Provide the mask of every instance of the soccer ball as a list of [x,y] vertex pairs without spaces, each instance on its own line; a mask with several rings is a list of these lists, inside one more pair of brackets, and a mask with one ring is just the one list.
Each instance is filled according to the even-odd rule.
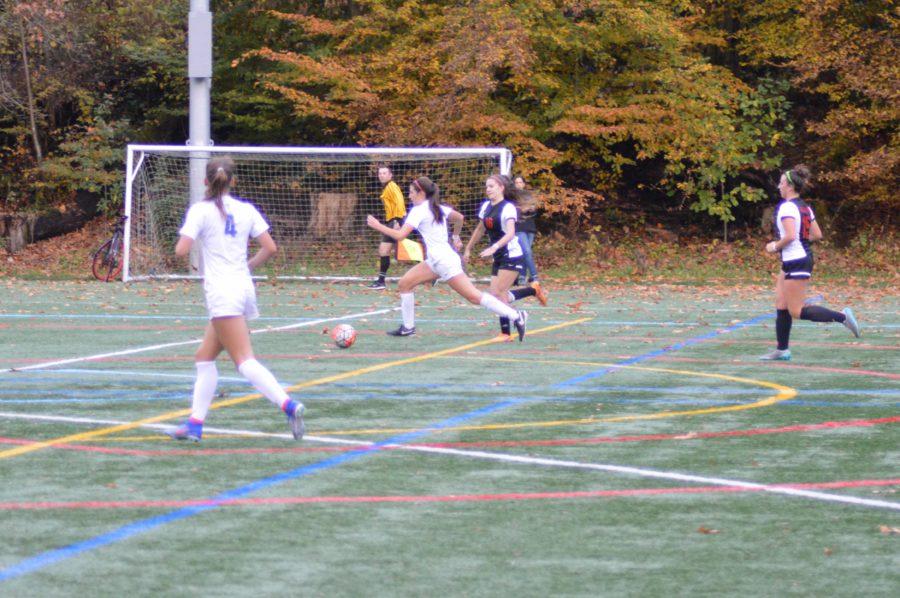
[[338,324],[332,331],[331,336],[337,346],[341,348],[349,348],[356,341],[357,334],[354,328],[348,324]]

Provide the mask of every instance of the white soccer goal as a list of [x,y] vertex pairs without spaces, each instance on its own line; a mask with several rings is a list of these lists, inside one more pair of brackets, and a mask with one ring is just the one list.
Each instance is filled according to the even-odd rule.
[[129,218],[126,232],[123,280],[198,277],[185,260],[174,257],[174,247],[191,195],[201,190],[205,164],[210,157],[226,155],[234,159],[236,182],[232,194],[255,204],[271,225],[271,233],[280,250],[262,273],[288,279],[330,279],[370,277],[376,274],[380,234],[366,226],[366,215],[370,213],[383,220],[384,213],[380,197],[382,187],[377,178],[377,166],[382,163],[390,165],[395,180],[406,196],[410,180],[418,176],[428,176],[440,186],[442,201],[466,215],[468,231],[474,226],[477,208],[483,198],[485,178],[494,173],[510,174],[512,152],[502,148],[307,148],[285,147],[220,147],[128,145],[124,211]]

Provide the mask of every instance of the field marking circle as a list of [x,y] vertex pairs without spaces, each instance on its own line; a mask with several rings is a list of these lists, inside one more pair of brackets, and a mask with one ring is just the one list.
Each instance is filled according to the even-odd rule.
[[[649,420],[738,411],[767,407],[797,397],[797,389],[772,382],[723,374],[632,365],[623,365],[612,363],[564,360],[544,360],[492,357],[454,356],[455,359],[472,359],[513,363],[537,363],[553,365],[579,365],[620,369],[628,369],[687,376],[711,378],[770,388],[779,392],[754,402],[745,404],[675,411],[664,411],[655,413],[609,417],[595,417],[561,420],[455,426],[432,430],[432,432],[510,429],[586,425],[598,423],[612,423],[642,420]],[[342,435],[362,435],[409,432],[420,428],[384,428],[376,429],[342,430],[322,431],[321,434]]]

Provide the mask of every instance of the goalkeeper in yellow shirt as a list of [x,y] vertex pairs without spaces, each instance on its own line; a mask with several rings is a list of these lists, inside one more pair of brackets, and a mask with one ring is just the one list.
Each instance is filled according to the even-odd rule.
[[[385,214],[385,226],[399,230],[407,213],[404,197],[400,188],[392,179],[393,175],[389,166],[382,164],[378,166],[377,175],[379,180],[384,187],[380,196],[384,206]],[[385,278],[390,265],[392,251],[396,256],[397,241],[387,235],[383,235],[378,248],[380,259],[378,279],[369,285],[369,289],[386,289]]]

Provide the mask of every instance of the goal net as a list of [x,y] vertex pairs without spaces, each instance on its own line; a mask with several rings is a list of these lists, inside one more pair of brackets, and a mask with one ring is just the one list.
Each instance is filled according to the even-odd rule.
[[122,279],[199,277],[198,264],[174,256],[174,247],[188,205],[203,198],[206,162],[213,157],[226,155],[234,159],[236,181],[231,194],[254,204],[268,221],[279,250],[259,274],[288,278],[315,278],[330,279],[370,277],[377,272],[377,246],[382,236],[366,225],[366,214],[372,214],[384,221],[384,210],[380,197],[383,187],[376,176],[379,164],[388,164],[405,197],[412,178],[425,175],[439,184],[442,201],[465,215],[467,233],[475,226],[478,206],[484,197],[484,181],[491,173],[509,174],[512,154],[504,148],[302,148],[280,147],[212,147],[128,145],[125,204],[128,223],[126,234],[126,260]]

